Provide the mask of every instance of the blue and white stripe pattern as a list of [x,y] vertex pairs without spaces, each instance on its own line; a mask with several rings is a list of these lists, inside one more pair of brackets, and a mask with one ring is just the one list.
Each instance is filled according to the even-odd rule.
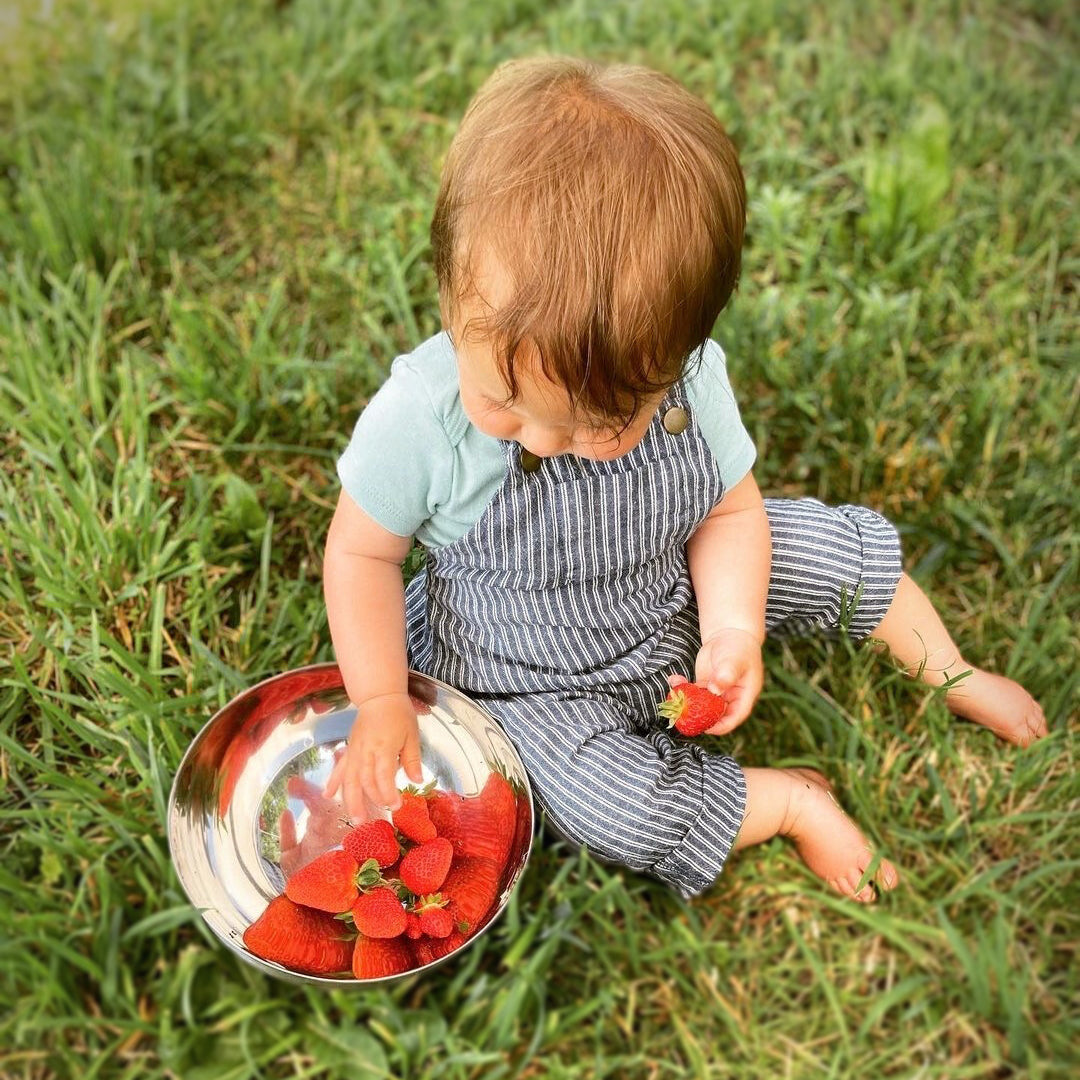
[[[700,640],[685,548],[687,540],[724,494],[719,472],[680,385],[672,388],[642,442],[629,454],[610,462],[593,462],[567,455],[543,460],[536,472],[522,470],[518,445],[505,443],[508,467],[505,481],[475,525],[456,542],[430,550],[427,565],[406,590],[410,665],[475,697],[500,721],[522,756],[540,803],[556,828],[601,857],[656,876],[689,897],[709,887],[720,873],[745,814],[745,778],[736,761],[670,734],[655,713],[671,672],[691,676]],[[901,571],[896,531],[880,516],[862,507],[829,508],[813,500],[766,500],[774,546],[767,614],[769,631],[845,630],[858,639],[874,629],[889,606]],[[667,432],[661,418],[675,405],[687,410],[690,424],[679,435]],[[859,602],[853,614],[846,609],[860,586]]]

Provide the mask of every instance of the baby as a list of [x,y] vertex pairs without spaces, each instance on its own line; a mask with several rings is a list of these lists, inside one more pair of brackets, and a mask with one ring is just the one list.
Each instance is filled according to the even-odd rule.
[[[536,57],[504,64],[488,79],[468,108],[444,165],[430,233],[444,330],[394,362],[388,379],[361,414],[338,467],[343,487],[326,542],[325,591],[330,629],[347,690],[358,710],[347,748],[325,787],[356,818],[368,817],[369,804],[397,807],[396,773],[421,781],[418,724],[406,687],[409,666],[470,694],[500,721],[526,764],[538,801],[555,828],[602,857],[655,876],[688,897],[713,884],[731,850],[786,835],[810,868],[835,889],[862,902],[897,884],[896,868],[873,858],[867,839],[838,806],[824,777],[811,769],[751,768],[669,732],[656,704],[688,674],[726,697],[727,713],[709,732],[725,735],[748,717],[762,687],[764,636],[809,631],[881,639],[910,673],[935,686],[968,673],[945,693],[950,710],[1021,746],[1047,732],[1041,708],[1022,687],[965,661],[925,595],[903,571],[896,529],[869,508],[762,498],[751,470],[756,455],[728,383],[725,354],[709,335],[738,280],[745,218],[745,186],[735,150],[708,106],[669,78],[645,68]],[[426,566],[404,590],[401,567],[415,537],[427,551]]]

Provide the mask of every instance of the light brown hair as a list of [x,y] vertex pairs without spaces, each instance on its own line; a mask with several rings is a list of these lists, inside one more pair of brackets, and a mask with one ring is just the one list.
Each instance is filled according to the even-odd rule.
[[451,321],[470,292],[479,257],[493,257],[514,282],[510,298],[484,320],[480,332],[491,341],[512,397],[518,393],[514,365],[523,343],[536,348],[545,375],[564,387],[583,416],[630,421],[646,397],[668,388],[693,362],[738,281],[745,219],[745,187],[735,148],[707,104],[664,74],[640,66],[600,64],[563,56],[513,60],[498,67],[476,93],[447,152],[431,226],[431,241],[442,309]]

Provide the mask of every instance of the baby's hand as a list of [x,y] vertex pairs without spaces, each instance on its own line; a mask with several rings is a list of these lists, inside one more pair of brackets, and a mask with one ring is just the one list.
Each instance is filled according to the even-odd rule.
[[734,729],[748,717],[762,688],[764,675],[760,641],[750,632],[735,627],[714,632],[703,644],[696,658],[695,681],[706,686],[711,692],[723,695],[728,705],[723,720],[710,730],[709,734],[724,734]]
[[415,710],[407,693],[383,695],[370,699],[359,706],[345,752],[334,767],[323,791],[330,798],[341,788],[345,812],[354,820],[363,821],[371,816],[365,801],[394,810],[400,806],[401,798],[395,782],[399,762],[412,782],[423,783],[419,731]]

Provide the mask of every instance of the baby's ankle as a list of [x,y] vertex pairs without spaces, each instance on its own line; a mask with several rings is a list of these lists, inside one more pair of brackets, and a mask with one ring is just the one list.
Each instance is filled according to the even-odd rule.
[[802,827],[809,800],[820,798],[824,791],[822,785],[815,782],[801,772],[785,769],[781,770],[788,778],[787,805],[779,831],[779,835],[797,841],[802,838]]
[[973,666],[966,661],[958,651],[950,650],[945,653],[940,652],[923,658],[918,664],[907,669],[909,675],[931,686],[938,687],[947,687],[949,691],[961,687],[973,670]]

